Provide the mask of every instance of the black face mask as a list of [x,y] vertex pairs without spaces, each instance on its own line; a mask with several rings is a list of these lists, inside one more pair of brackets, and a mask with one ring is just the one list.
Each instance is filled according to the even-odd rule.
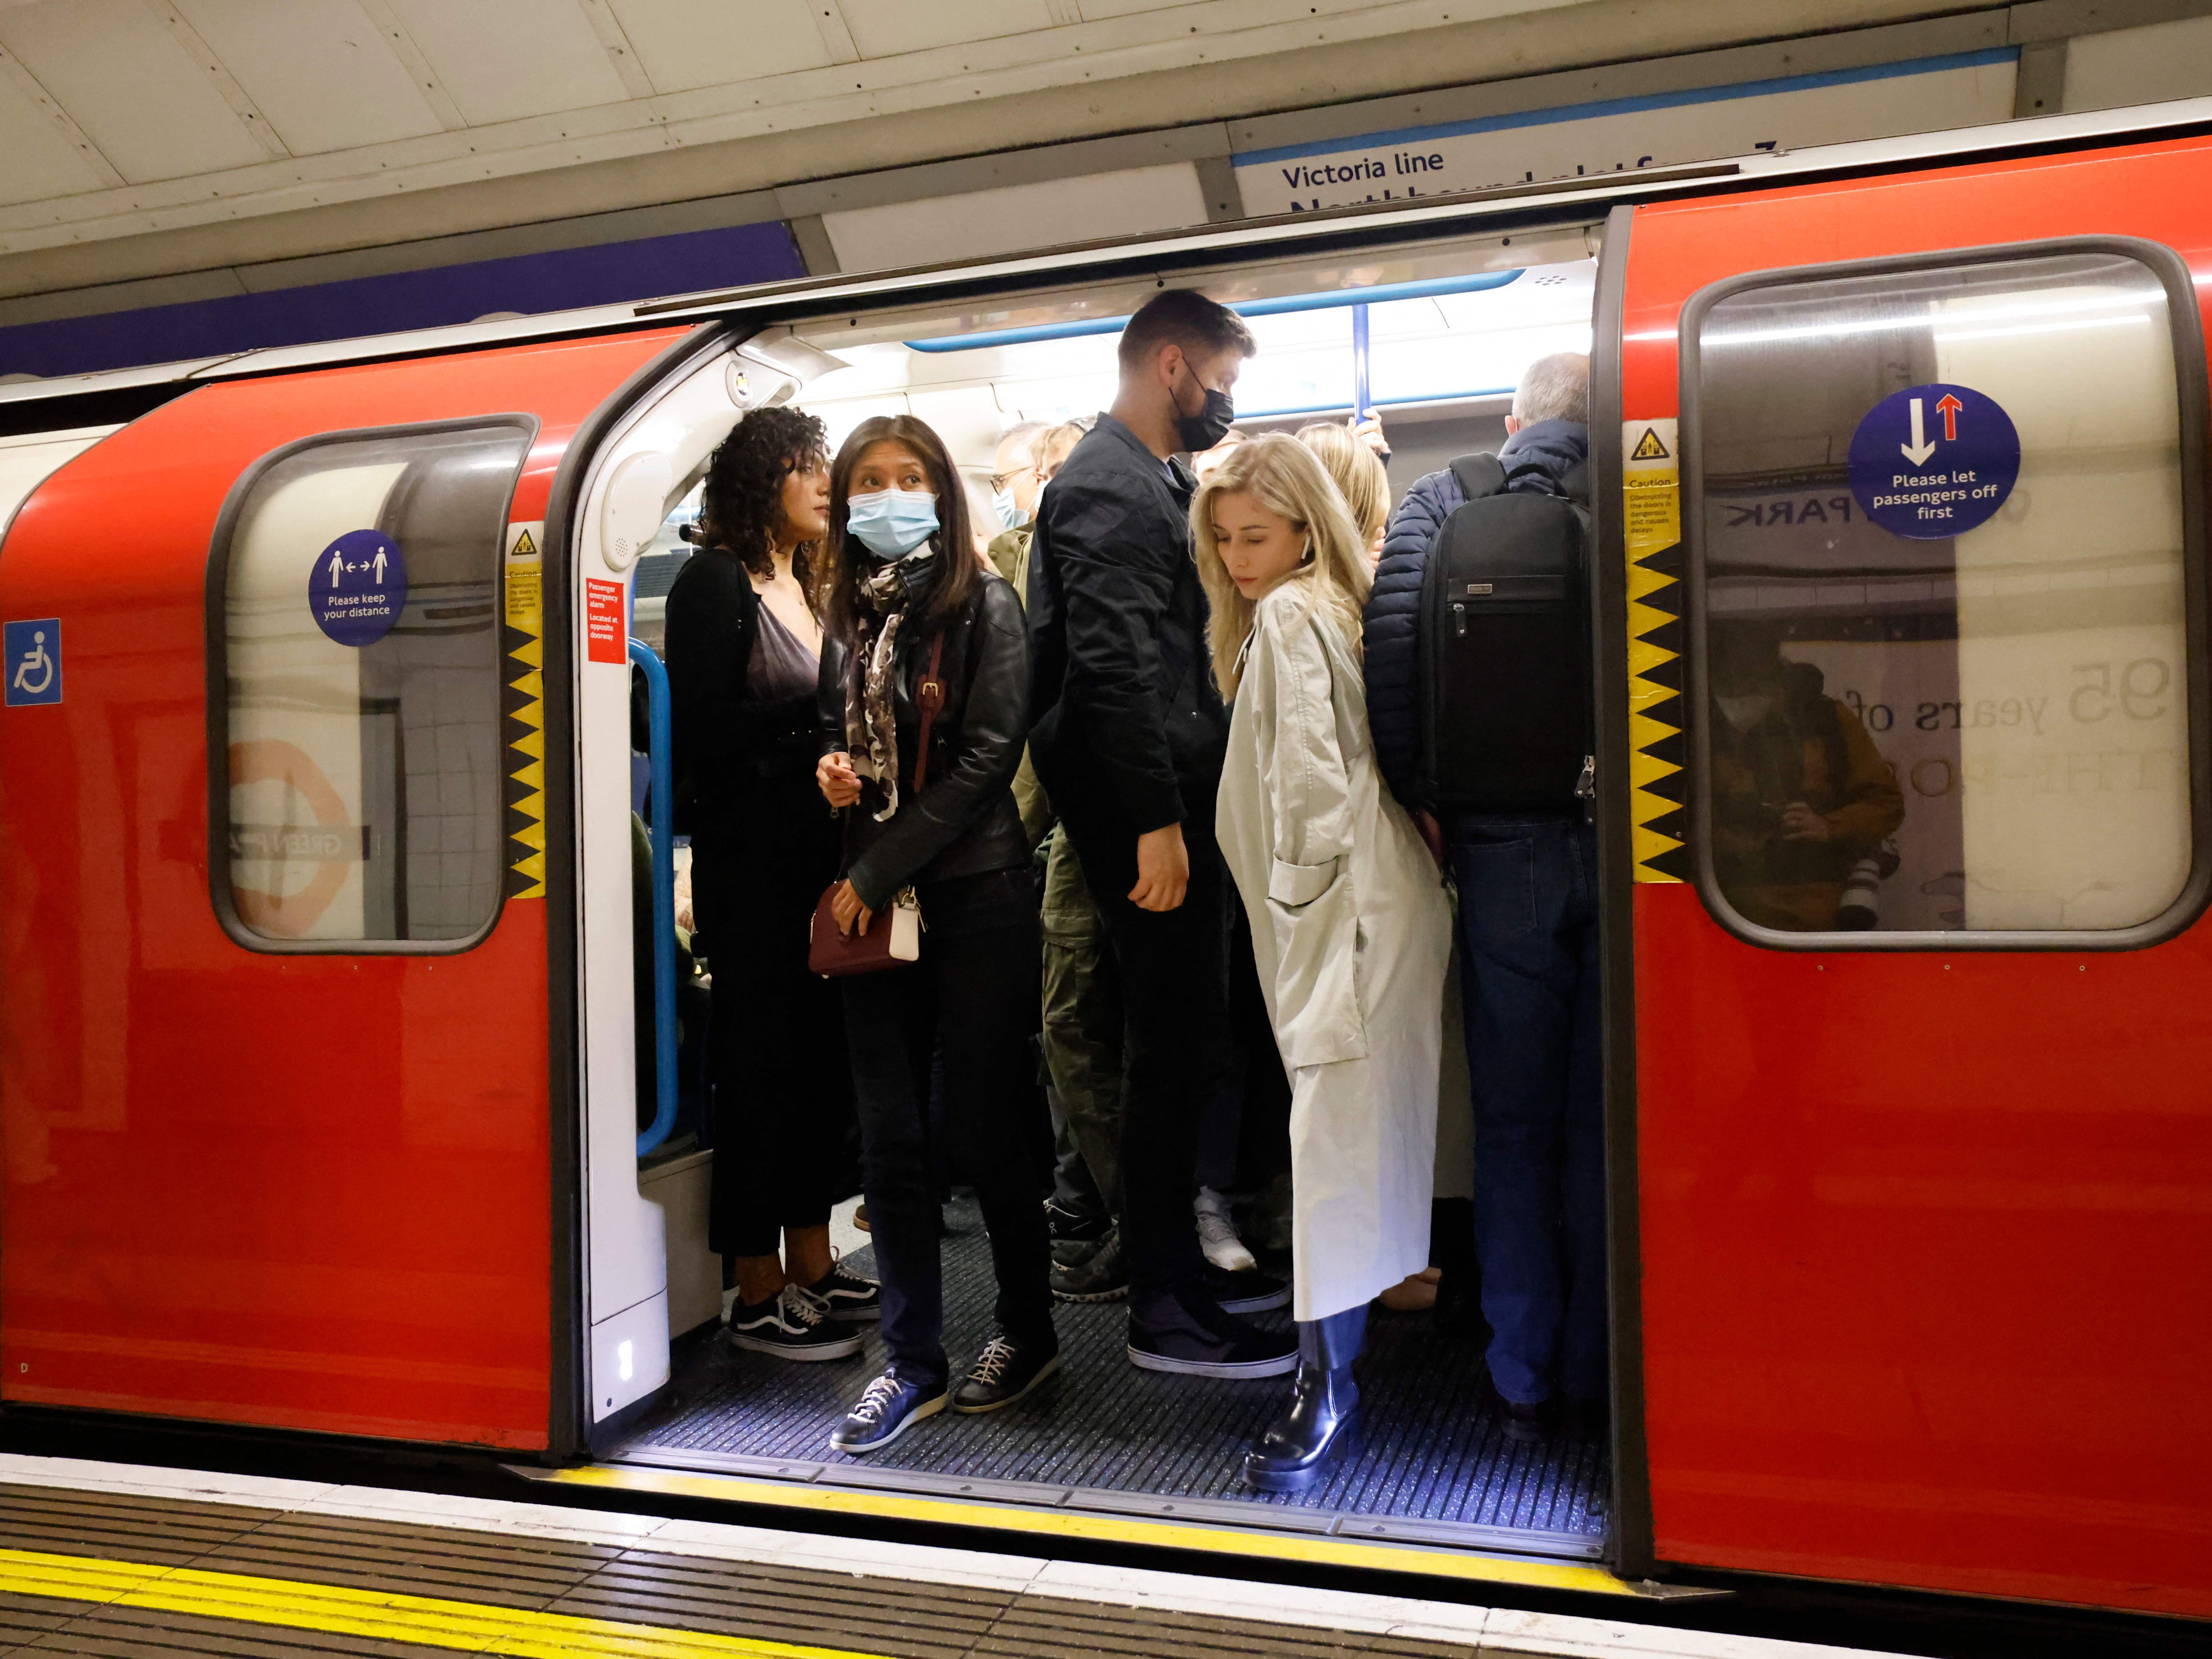
[[1235,407],[1230,393],[1205,388],[1203,410],[1195,416],[1184,414],[1177,405],[1177,427],[1179,437],[1186,451],[1194,453],[1208,450],[1218,443],[1235,422]]

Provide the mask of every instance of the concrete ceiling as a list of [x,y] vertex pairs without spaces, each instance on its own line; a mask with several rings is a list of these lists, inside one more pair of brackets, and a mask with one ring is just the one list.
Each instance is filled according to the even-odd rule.
[[289,257],[745,190],[881,167],[1599,61],[1971,7],[1940,0],[0,0],[0,293],[46,291],[256,258]]

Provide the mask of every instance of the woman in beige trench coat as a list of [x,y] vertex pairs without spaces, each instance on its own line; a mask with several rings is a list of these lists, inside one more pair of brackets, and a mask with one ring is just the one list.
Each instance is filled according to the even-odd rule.
[[1292,1083],[1293,1264],[1301,1358],[1291,1405],[1245,1460],[1246,1482],[1265,1490],[1298,1489],[1316,1478],[1358,1398],[1350,1368],[1362,1345],[1368,1300],[1426,1266],[1449,914],[1440,873],[1405,812],[1382,787],[1371,751],[1357,643],[1370,574],[1365,549],[1335,488],[1311,453],[1290,438],[1271,434],[1240,445],[1196,495],[1192,515],[1200,574],[1209,593],[1214,672],[1234,708],[1217,813],[1218,839],[1250,918],[1256,963],[1279,1048]]

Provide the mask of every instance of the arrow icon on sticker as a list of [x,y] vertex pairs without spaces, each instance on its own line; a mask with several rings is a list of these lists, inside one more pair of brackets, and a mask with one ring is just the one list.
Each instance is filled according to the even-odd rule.
[[1963,404],[1955,396],[1948,393],[1936,404],[1937,410],[1942,416],[1944,426],[1944,437],[1946,441],[1955,441],[1957,437],[1957,416],[1963,408]]
[[[1936,444],[1924,438],[1923,399],[1915,398],[1909,400],[1911,433],[1912,441],[1908,445],[1899,445],[1900,451],[1915,468],[1923,467],[1934,453]],[[1947,425],[1954,420],[1958,404],[1948,395],[1942,403],[1952,404],[1952,412],[1946,415]]]

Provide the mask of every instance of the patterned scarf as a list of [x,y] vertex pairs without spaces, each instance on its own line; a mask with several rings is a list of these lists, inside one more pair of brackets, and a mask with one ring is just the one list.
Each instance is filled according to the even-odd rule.
[[926,601],[939,570],[933,541],[900,559],[879,566],[859,583],[860,610],[846,691],[845,725],[848,753],[864,756],[886,802],[873,816],[878,823],[891,818],[898,810],[898,756],[893,681],[901,625],[908,607]]

